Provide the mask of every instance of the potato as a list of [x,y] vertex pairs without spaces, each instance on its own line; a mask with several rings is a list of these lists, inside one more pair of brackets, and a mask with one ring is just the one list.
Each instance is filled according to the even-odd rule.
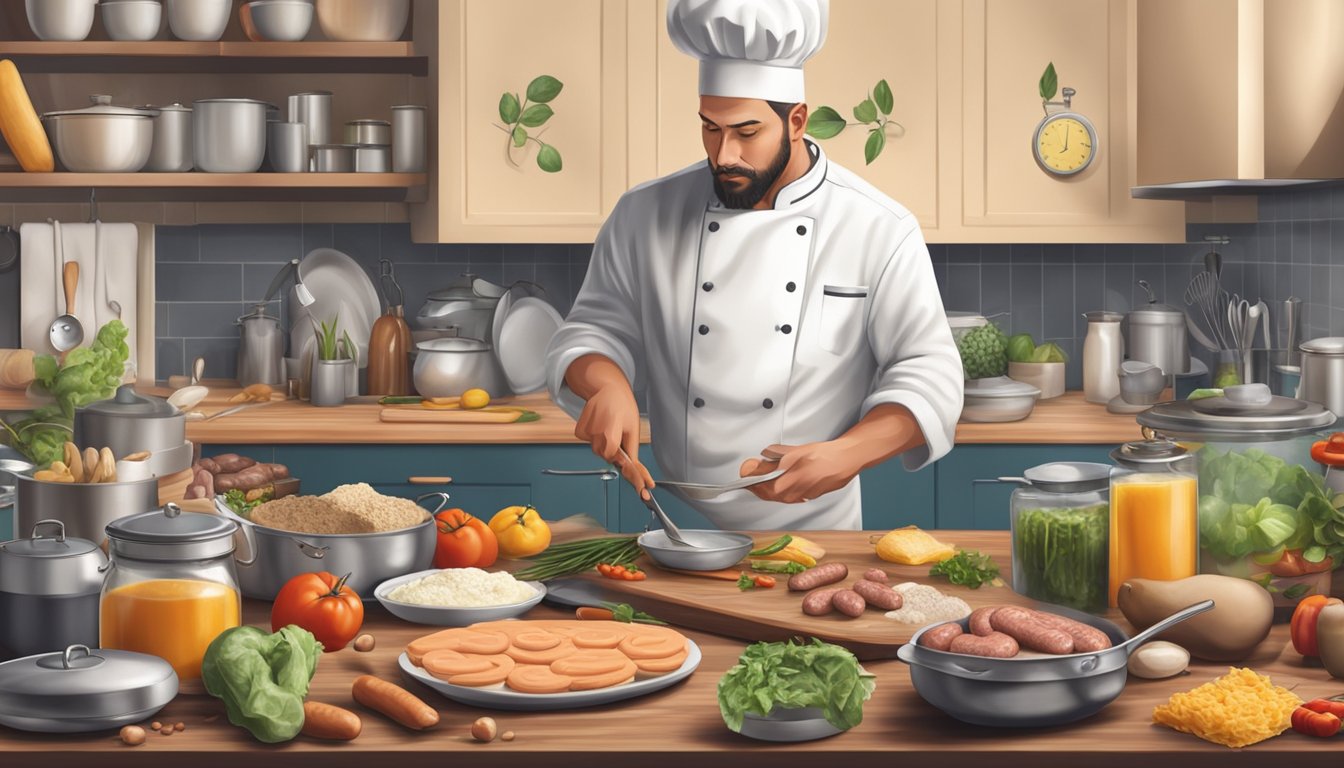
[[1211,661],[1238,661],[1246,659],[1269,634],[1274,618],[1273,598],[1262,586],[1244,579],[1210,574],[1201,575],[1170,581],[1131,578],[1119,587],[1118,600],[1119,609],[1137,629],[1143,629],[1182,609],[1206,599],[1214,599],[1214,608],[1185,621],[1162,633],[1158,637],[1184,647],[1192,656]]

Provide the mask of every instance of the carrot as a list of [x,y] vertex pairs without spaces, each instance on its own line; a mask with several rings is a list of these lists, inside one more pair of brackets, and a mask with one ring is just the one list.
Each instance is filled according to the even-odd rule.
[[582,606],[576,609],[576,618],[580,620],[587,620],[610,621],[614,621],[614,614],[610,609],[596,607]]
[[305,719],[301,733],[312,738],[347,741],[353,740],[361,734],[362,722],[355,713],[340,707],[322,702],[306,701],[303,706]]
[[1313,712],[1320,713],[1327,713],[1332,714],[1344,721],[1344,701],[1338,701],[1318,698],[1307,702],[1301,706]]
[[1341,719],[1333,714],[1315,712],[1303,706],[1298,706],[1291,715],[1291,723],[1294,730],[1314,737],[1331,737],[1341,729]]
[[609,564],[605,563],[601,563],[596,567],[599,573],[604,576],[610,576],[612,573],[614,567]]
[[361,704],[385,715],[407,728],[421,730],[436,725],[439,721],[439,713],[413,694],[397,685],[380,679],[371,675],[363,675],[355,679],[352,689],[353,698]]
[[625,577],[627,580],[638,581],[646,580],[646,573],[643,571],[637,570],[635,571],[627,571]]

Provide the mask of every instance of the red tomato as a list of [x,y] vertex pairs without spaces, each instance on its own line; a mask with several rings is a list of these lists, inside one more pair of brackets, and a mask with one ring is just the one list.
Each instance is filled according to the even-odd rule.
[[292,623],[311,632],[322,645],[324,652],[337,651],[346,646],[358,633],[362,625],[364,610],[360,597],[345,584],[350,574],[339,578],[327,571],[297,575],[282,587],[273,604],[271,622],[273,632]]
[[496,562],[498,555],[498,541],[495,532],[483,521],[470,515],[460,508],[453,508],[442,511],[435,515],[438,536],[433,564],[435,568],[488,568]]
[[1291,618],[1290,629],[1290,637],[1295,650],[1306,657],[1314,657],[1319,655],[1319,644],[1317,634],[1317,620],[1325,605],[1342,602],[1340,600],[1322,595],[1312,595],[1299,602]]

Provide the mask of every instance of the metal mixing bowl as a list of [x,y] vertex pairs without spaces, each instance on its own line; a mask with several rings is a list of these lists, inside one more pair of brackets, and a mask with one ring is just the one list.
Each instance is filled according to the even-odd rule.
[[641,534],[637,540],[640,547],[658,564],[670,568],[699,571],[719,570],[731,567],[743,559],[752,550],[753,542],[750,537],[743,534],[711,530],[681,529],[681,536],[695,546],[691,547],[679,545],[669,540],[664,530],[658,529]]

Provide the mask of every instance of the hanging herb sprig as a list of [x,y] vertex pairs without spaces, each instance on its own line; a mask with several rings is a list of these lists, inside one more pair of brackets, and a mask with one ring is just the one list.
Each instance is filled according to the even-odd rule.
[[1047,104],[1056,96],[1058,85],[1058,79],[1057,74],[1052,62],[1050,62],[1040,78],[1038,85],[1038,92],[1042,99],[1043,110],[1048,114]]
[[865,143],[865,162],[870,165],[885,148],[888,128],[892,127],[892,135],[897,138],[903,135],[905,130],[903,126],[890,118],[894,105],[893,93],[887,81],[883,79],[878,82],[869,95],[851,110],[857,122],[849,123],[832,107],[822,105],[809,116],[806,134],[818,139],[829,139],[839,134],[848,126],[868,126],[868,137]]
[[555,114],[549,103],[558,96],[564,86],[560,80],[548,75],[541,75],[530,82],[522,99],[516,94],[509,92],[502,94],[499,103],[499,116],[503,124],[497,126],[507,134],[506,155],[516,168],[517,163],[513,158],[513,150],[524,146],[529,140],[539,145],[536,161],[541,170],[550,173],[557,173],[563,168],[561,155],[555,147],[528,133],[528,128],[540,128]]

